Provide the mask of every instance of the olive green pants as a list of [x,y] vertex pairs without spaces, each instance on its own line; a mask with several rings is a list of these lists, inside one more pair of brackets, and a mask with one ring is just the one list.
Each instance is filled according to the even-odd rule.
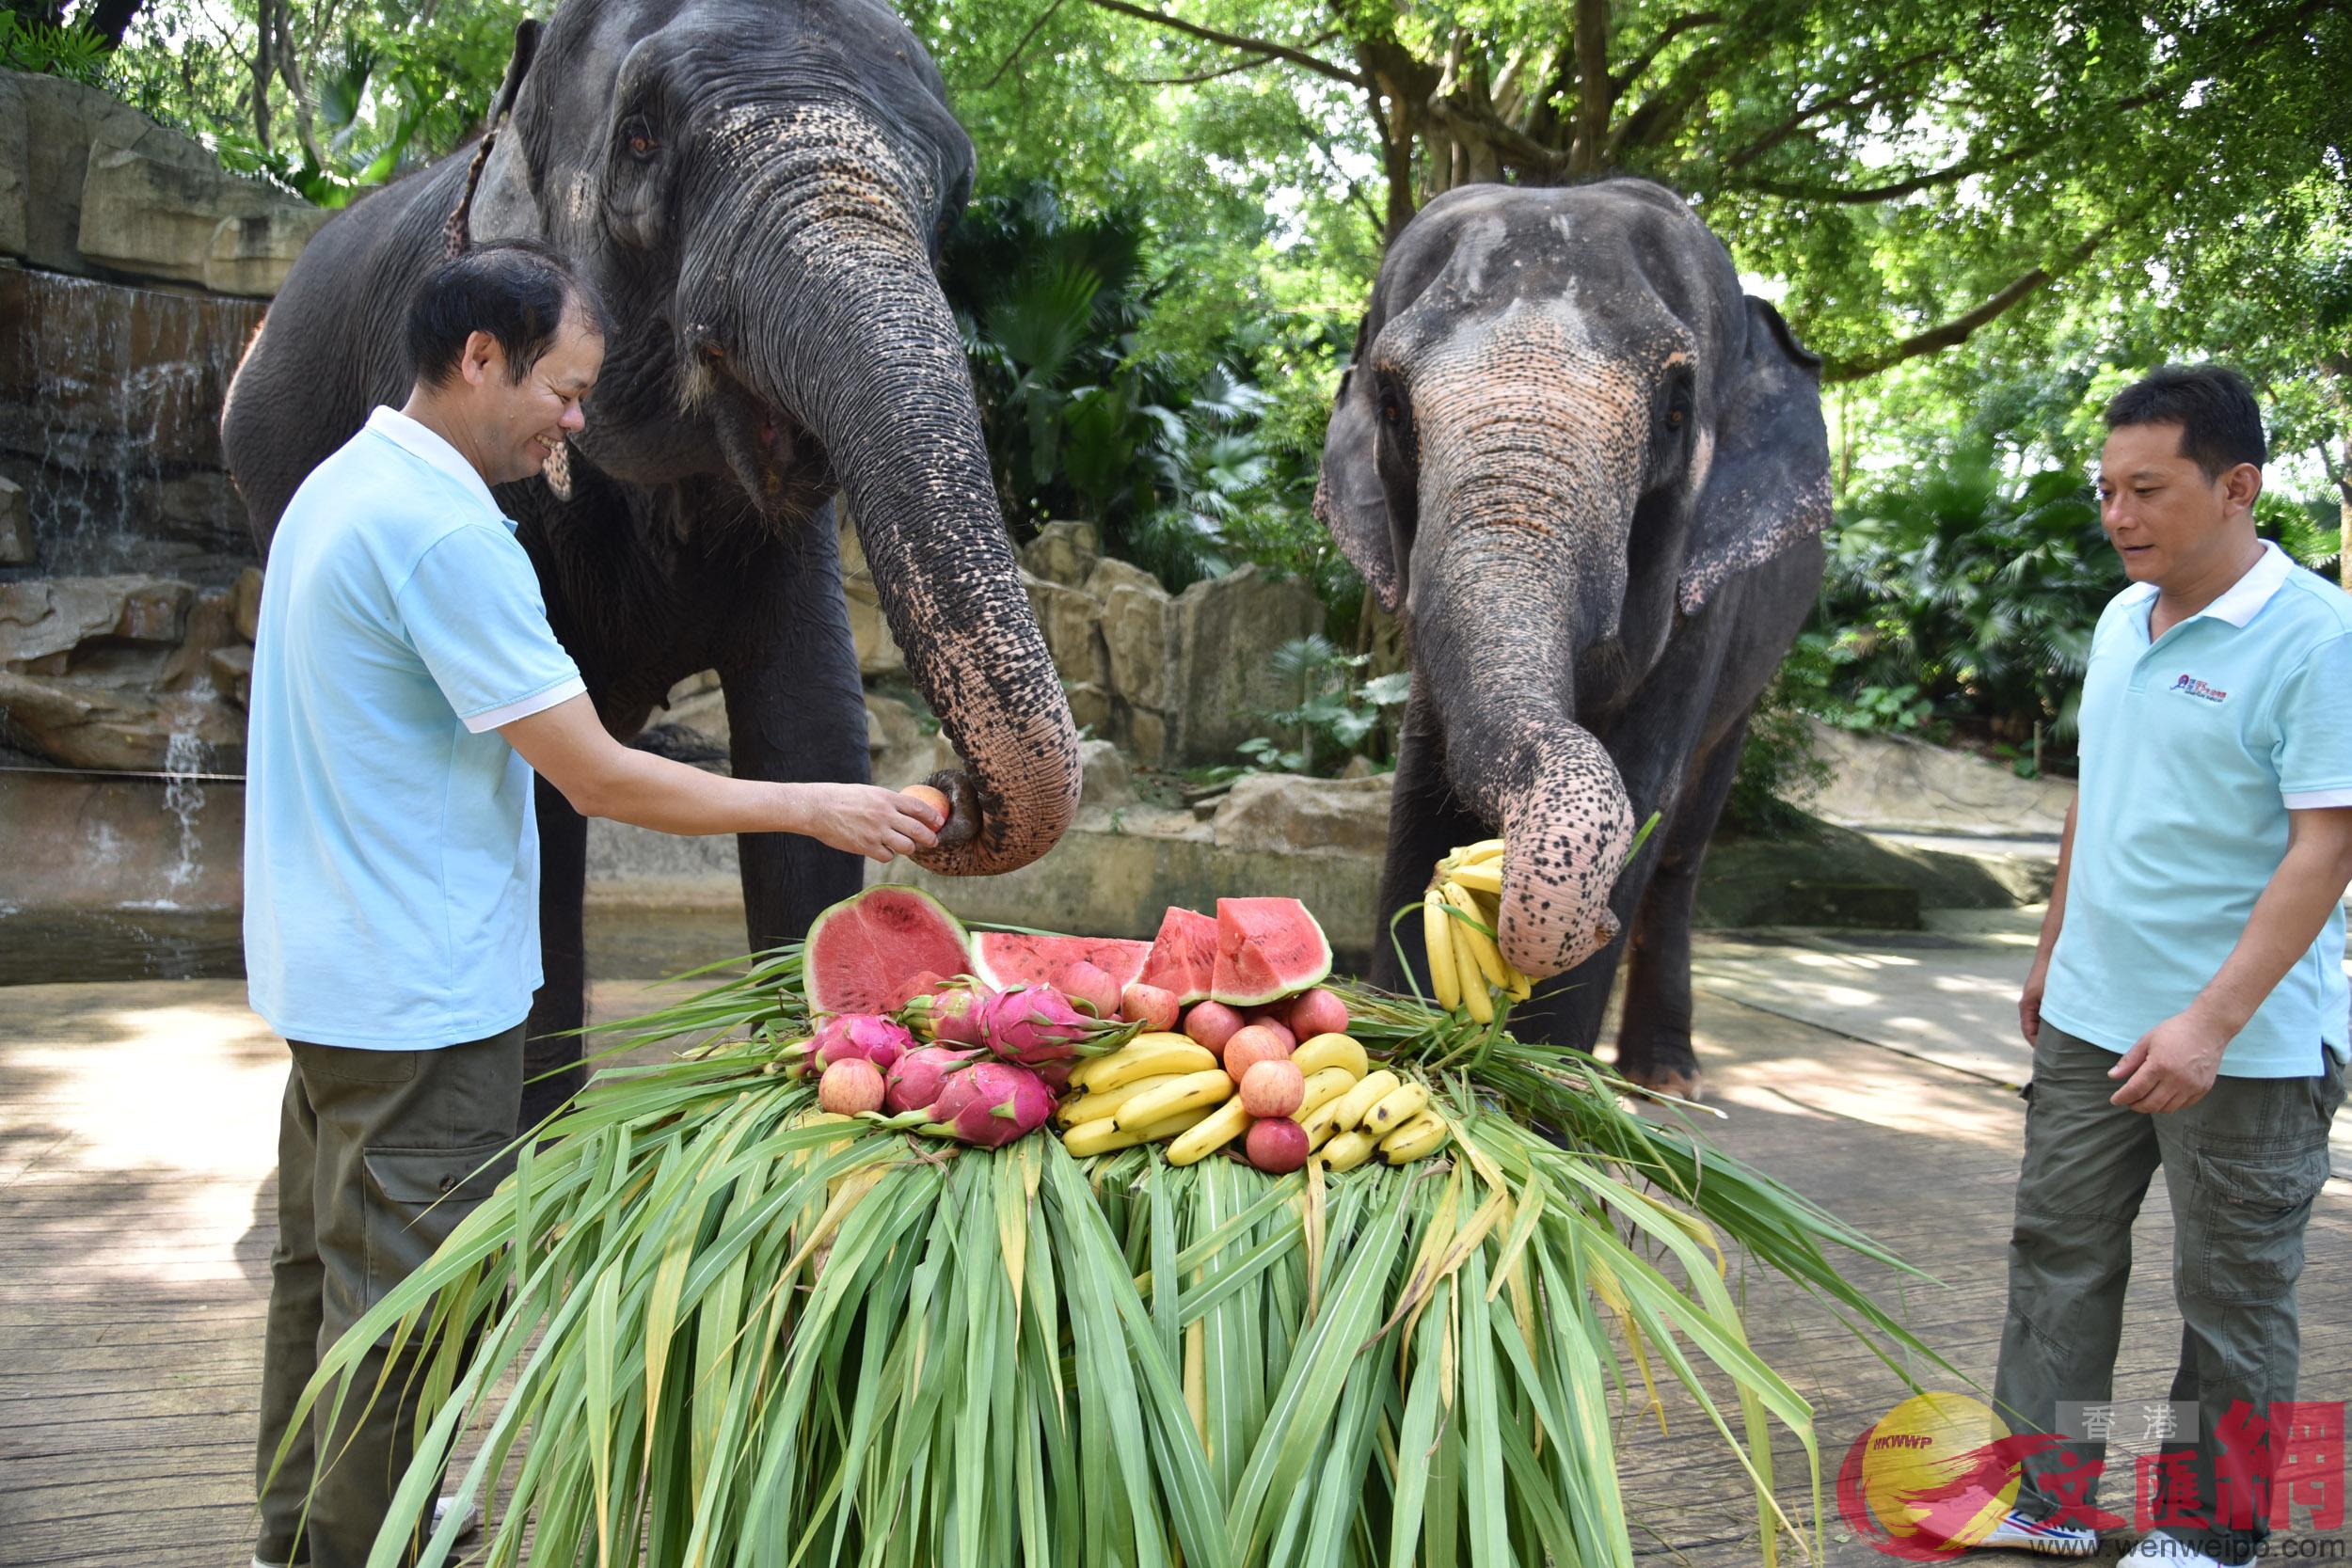
[[[1994,1388],[1995,1407],[2013,1431],[2069,1436],[2066,1444],[2026,1460],[2020,1509],[2046,1518],[2068,1495],[2096,1500],[2105,1442],[2059,1431],[2060,1403],[2109,1404],[2132,1256],[2131,1228],[2155,1170],[2164,1170],[2174,1226],[2172,1275],[2183,1340],[2169,1403],[2196,1407],[2196,1430],[2164,1445],[2161,1461],[2187,1495],[2172,1494],[2180,1511],[2211,1520],[2218,1500],[2258,1495],[2244,1463],[2220,1439],[2224,1420],[2240,1401],[2256,1418],[2296,1395],[2299,1351],[2296,1292],[2312,1204],[2328,1175],[2328,1130],[2345,1095],[2344,1070],[2314,1041],[2313,1076],[2280,1079],[2218,1078],[2204,1098],[2179,1111],[2151,1115],[2109,1104],[2118,1055],[2043,1022],[2036,1046],[2009,1266],[2008,1305]],[[2246,1560],[2267,1533],[2266,1519],[2201,1528],[2169,1525],[2165,1530],[2226,1563]],[[2107,1488],[2106,1511],[2133,1522],[2133,1475],[2118,1474]]]
[[324,1351],[429,1256],[508,1170],[522,1074],[523,1029],[519,1026],[486,1039],[434,1050],[375,1051],[295,1042],[281,1115],[278,1164],[278,1240],[272,1255],[257,1472],[261,1527],[255,1556],[264,1563],[310,1562],[315,1568],[357,1568],[365,1563],[412,1450],[414,1402],[408,1396],[412,1357],[405,1354],[389,1368],[383,1397],[359,1409],[388,1368],[381,1341],[359,1368],[344,1409],[330,1431],[331,1393],[295,1428],[294,1408]]

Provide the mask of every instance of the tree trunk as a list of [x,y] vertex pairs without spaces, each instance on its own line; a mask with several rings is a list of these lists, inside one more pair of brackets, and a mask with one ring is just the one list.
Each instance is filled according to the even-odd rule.
[[110,50],[120,46],[131,24],[140,8],[141,0],[98,0],[82,18],[85,24],[103,40]]
[[271,150],[269,92],[270,84],[276,71],[273,55],[273,31],[265,19],[256,30],[255,50],[252,61],[252,87],[251,107],[257,145],[264,152]]

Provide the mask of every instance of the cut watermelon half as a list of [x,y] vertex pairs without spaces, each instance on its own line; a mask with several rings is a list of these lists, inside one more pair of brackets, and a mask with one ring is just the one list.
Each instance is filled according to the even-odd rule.
[[1088,961],[1105,972],[1121,990],[1141,975],[1152,945],[1148,942],[1127,939],[1036,935],[1006,932],[982,932],[973,939],[974,974],[998,990],[1016,985],[1058,985],[1061,974],[1074,962]]
[[1217,934],[1217,920],[1182,907],[1168,907],[1140,977],[1142,983],[1170,991],[1184,1006],[1208,999],[1214,976]]
[[1317,984],[1329,975],[1332,959],[1330,945],[1314,918],[1297,899],[1285,897],[1218,898],[1217,902],[1216,944],[1210,995],[1214,1001],[1235,1006],[1263,1006]]
[[917,979],[925,974],[950,976],[973,971],[966,929],[930,896],[912,887],[885,884],[872,887],[820,912],[808,930],[803,959],[803,985],[811,1013],[882,1012],[898,1006]]

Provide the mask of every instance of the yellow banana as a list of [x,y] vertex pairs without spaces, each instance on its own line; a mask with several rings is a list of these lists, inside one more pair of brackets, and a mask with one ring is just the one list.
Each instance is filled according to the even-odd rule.
[[1374,1152],[1375,1146],[1373,1140],[1364,1133],[1351,1131],[1334,1134],[1321,1150],[1320,1155],[1329,1171],[1340,1172],[1350,1170],[1363,1164]]
[[1340,1129],[1333,1123],[1341,1101],[1346,1097],[1347,1089],[1311,1111],[1302,1109],[1295,1118],[1309,1136],[1311,1149]]
[[1502,887],[1502,863],[1498,860],[1456,867],[1446,879],[1451,883],[1470,891],[1499,895]]
[[1213,1109],[1233,1096],[1235,1091],[1232,1080],[1221,1068],[1179,1075],[1161,1085],[1125,1101],[1112,1115],[1121,1128],[1146,1127],[1184,1111]]
[[1382,1069],[1372,1073],[1338,1100],[1329,1103],[1331,1123],[1336,1131],[1349,1131],[1355,1129],[1374,1105],[1400,1085],[1401,1081],[1395,1073]]
[[1514,1002],[1523,1003],[1529,1000],[1532,995],[1533,979],[1513,965],[1510,970],[1511,980],[1509,993]]
[[1111,1117],[1104,1117],[1073,1127],[1063,1134],[1064,1147],[1071,1155],[1078,1157],[1094,1156],[1138,1146],[1147,1141],[1140,1131],[1121,1130]]
[[1384,1158],[1391,1164],[1400,1164],[1433,1154],[1445,1144],[1448,1135],[1445,1121],[1433,1112],[1423,1111],[1379,1141],[1378,1147]]
[[1214,1053],[1183,1035],[1171,1032],[1144,1034],[1119,1051],[1080,1063],[1070,1074],[1070,1085],[1090,1093],[1114,1088],[1140,1078],[1204,1071],[1218,1065]]
[[1302,1119],[1323,1105],[1341,1097],[1352,1089],[1359,1081],[1359,1075],[1343,1067],[1322,1068],[1309,1074],[1305,1080],[1303,1099],[1293,1117]]
[[1073,1156],[1090,1156],[1172,1139],[1189,1131],[1214,1112],[1195,1110],[1177,1114],[1156,1122],[1133,1128],[1120,1128],[1112,1117],[1100,1117],[1073,1128],[1063,1135],[1064,1148]]
[[[1495,987],[1508,987],[1508,968],[1494,938],[1464,923],[1469,920],[1487,924],[1467,889],[1449,883],[1442,891],[1449,904],[1464,918],[1452,921],[1458,932],[1469,937],[1468,946],[1485,984]],[[1463,978],[1466,991],[1473,988],[1472,978],[1466,974]]]
[[1359,1078],[1369,1071],[1368,1057],[1362,1046],[1350,1036],[1335,1033],[1314,1036],[1300,1043],[1289,1059],[1310,1079],[1319,1071],[1334,1067],[1344,1068],[1353,1078]]
[[1468,866],[1500,859],[1505,851],[1505,840],[1496,837],[1454,848],[1451,857],[1457,866]]
[[1422,1113],[1430,1099],[1430,1092],[1424,1085],[1409,1082],[1402,1085],[1376,1102],[1365,1113],[1359,1123],[1361,1129],[1378,1138],[1399,1130],[1402,1126]]
[[1164,1073],[1130,1080],[1111,1088],[1100,1088],[1064,1101],[1057,1109],[1056,1119],[1060,1126],[1073,1127],[1112,1116],[1124,1102],[1139,1094],[1168,1084],[1182,1073]]
[[1237,1096],[1214,1110],[1168,1145],[1166,1157],[1170,1164],[1186,1165],[1204,1158],[1244,1132],[1252,1119]]
[[1446,904],[1440,892],[1433,887],[1423,896],[1423,934],[1431,977],[1433,997],[1439,1008],[1450,1012],[1461,1003],[1462,997],[1451,929],[1454,923],[1445,912]]
[[1494,1012],[1491,995],[1471,943],[1480,938],[1461,922],[1449,919],[1450,936],[1456,967],[1462,977],[1463,1002],[1472,1021],[1483,1024],[1493,1022]]

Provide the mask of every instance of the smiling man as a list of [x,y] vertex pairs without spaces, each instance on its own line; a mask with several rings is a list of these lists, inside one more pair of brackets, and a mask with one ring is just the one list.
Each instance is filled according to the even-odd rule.
[[[2287,1448],[2299,1364],[2296,1292],[2311,1206],[2328,1174],[2328,1129],[2344,1096],[2348,1002],[2343,897],[2352,875],[2352,599],[2257,536],[2252,512],[2267,453],[2251,388],[2233,371],[2207,366],[2160,370],[2110,401],[2099,483],[2104,524],[2131,580],[2095,628],[2080,708],[2080,783],[2036,958],[2021,999],[2021,1030],[2035,1051],[1994,1399],[2012,1428],[2074,1439],[2026,1461],[2016,1509],[1983,1544],[2085,1557],[2098,1546],[2085,1505],[2105,1447],[2062,1407],[2107,1404],[2131,1263],[2131,1226],[2155,1170],[2164,1170],[2174,1224],[2173,1276],[2183,1336],[2151,1532],[2124,1560],[2195,1568],[2252,1562],[2273,1519],[2263,1457]],[[2117,1476],[2110,1497],[2130,1497],[2134,1476]]]
[[246,823],[246,952],[252,1006],[289,1042],[293,1060],[281,1110],[276,1250],[264,1350],[257,1568],[304,1561],[324,1568],[365,1563],[409,1452],[411,1368],[385,1368],[381,1342],[358,1378],[387,1396],[330,1430],[323,1408],[297,1428],[293,1410],[320,1354],[419,1264],[495,1186],[517,1126],[525,1019],[540,979],[533,768],[583,812],[676,833],[798,832],[881,861],[935,843],[933,812],[905,796],[860,784],[783,784],[719,777],[618,745],[600,724],[578,670],[548,626],[536,574],[489,486],[529,479],[582,424],[606,336],[596,296],[552,250],[516,244],[485,246],[442,263],[421,280],[405,325],[413,385],[403,408],[377,407],[361,432],[306,478],[271,542],[252,677]]

